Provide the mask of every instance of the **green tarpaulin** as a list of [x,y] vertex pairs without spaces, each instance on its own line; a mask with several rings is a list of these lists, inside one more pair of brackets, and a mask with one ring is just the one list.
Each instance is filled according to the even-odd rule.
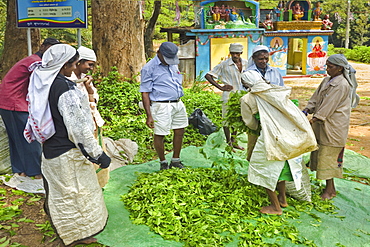
[[[335,179],[336,188],[339,193],[334,199],[334,205],[339,208],[336,215],[314,212],[321,220],[320,224],[307,214],[301,214],[299,219],[291,220],[298,229],[301,235],[310,240],[314,240],[315,244],[320,247],[342,246],[355,247],[370,247],[370,186],[356,182],[343,179]],[[147,226],[132,224],[129,218],[129,213],[120,199],[121,195],[128,193],[129,187],[134,183],[138,173],[142,172],[147,173],[157,172],[159,168],[159,161],[152,161],[144,164],[124,166],[111,172],[109,182],[104,189],[104,195],[109,214],[108,223],[104,231],[97,236],[98,242],[113,247],[148,247],[183,246],[183,243],[165,240],[159,235],[151,232]],[[223,159],[224,143],[222,131],[211,135],[203,147],[195,147],[191,146],[183,149],[181,155],[184,164],[191,169],[197,167],[211,167],[212,162],[217,159]],[[370,178],[370,159],[346,149],[344,163],[348,175]],[[237,151],[232,157],[245,165],[240,169],[239,173],[246,173],[248,162],[244,160],[245,152]],[[282,246],[296,246],[287,240],[278,242]],[[238,246],[237,238],[234,242],[224,245],[227,246]],[[247,137],[242,135],[239,138],[242,143]]]

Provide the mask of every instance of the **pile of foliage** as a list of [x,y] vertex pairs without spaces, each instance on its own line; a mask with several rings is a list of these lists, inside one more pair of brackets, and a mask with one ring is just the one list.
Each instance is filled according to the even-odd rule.
[[289,207],[285,209],[283,216],[264,215],[259,212],[260,207],[269,204],[267,195],[262,187],[254,185],[248,182],[247,175],[238,174],[234,169],[208,168],[196,168],[194,169],[170,169],[155,173],[141,173],[135,184],[131,186],[129,193],[121,196],[126,207],[130,212],[130,218],[134,224],[144,224],[167,240],[184,242],[185,246],[223,246],[238,239],[238,246],[283,246],[283,241],[289,240],[294,244],[302,244],[308,246],[316,246],[314,241],[304,238],[292,223],[291,219],[299,219],[302,213],[310,215],[318,226],[321,220],[314,210],[326,213],[334,214],[336,209],[330,201],[322,201],[320,195],[322,189],[317,181],[313,185],[313,204],[288,198]]
[[[139,147],[139,151],[135,158],[135,162],[141,163],[152,159],[156,156],[153,144],[153,131],[146,126],[146,115],[144,110],[139,108],[138,104],[141,100],[141,94],[138,89],[140,85],[135,78],[126,78],[120,74],[114,68],[107,77],[103,77],[98,73],[94,74],[95,83],[100,95],[99,106],[99,110],[106,123],[102,134],[115,140],[122,138],[130,139],[136,142]],[[189,116],[195,109],[199,108],[208,116],[216,126],[221,127],[221,105],[220,96],[209,90],[204,90],[209,86],[201,81],[195,81],[191,87],[184,90],[185,95],[182,98]],[[186,128],[183,147],[191,145],[198,146],[202,146],[206,140],[207,136],[199,134],[198,130],[190,126]],[[172,135],[165,137],[165,147],[168,151],[172,150]]]
[[328,55],[338,54],[342,54],[346,56],[348,60],[365,63],[370,63],[370,47],[364,46],[357,46],[352,49],[340,48],[336,48],[331,44],[329,44],[329,50]]

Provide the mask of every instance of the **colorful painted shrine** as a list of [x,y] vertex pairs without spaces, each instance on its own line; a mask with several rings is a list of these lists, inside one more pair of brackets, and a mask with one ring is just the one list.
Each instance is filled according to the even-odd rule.
[[[328,44],[329,37],[334,32],[331,30],[321,30],[321,21],[312,21],[312,10],[313,6],[309,0],[299,1],[281,1],[278,18],[276,9],[268,10],[268,13],[276,13],[272,17],[274,27],[273,31],[267,31],[263,28],[259,28],[260,24],[260,15],[259,2],[247,0],[228,0],[220,1],[216,0],[198,1],[195,0],[197,8],[195,8],[196,16],[195,28],[189,28],[186,33],[187,38],[195,40],[195,73],[194,78],[199,75],[203,76],[215,66],[229,57],[229,53],[228,48],[230,43],[241,43],[244,47],[243,58],[247,59],[251,56],[254,46],[262,44],[268,46],[270,50],[270,65],[277,68],[283,76],[291,74],[300,75],[326,74],[326,70],[325,63],[327,58]],[[223,19],[221,19],[226,17],[214,17],[214,12],[218,13],[220,9],[231,9],[235,10],[240,13],[237,17],[236,21]],[[303,13],[299,20],[295,20],[294,13],[292,7],[298,3],[302,8]],[[244,22],[240,15],[244,16]]]
[[200,24],[199,28],[206,29],[225,29],[254,28],[258,27],[259,20],[258,16],[259,10],[259,3],[254,1],[204,1],[200,3],[201,9],[201,13]]

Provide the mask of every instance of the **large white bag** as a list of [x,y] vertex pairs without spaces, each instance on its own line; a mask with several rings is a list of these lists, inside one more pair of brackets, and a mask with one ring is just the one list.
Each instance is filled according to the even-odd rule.
[[282,161],[294,158],[304,153],[313,151],[317,149],[317,143],[313,132],[309,122],[305,115],[301,111],[289,98],[291,88],[287,87],[281,87],[273,85],[269,85],[266,87],[262,84],[258,84],[250,90],[255,96],[258,106],[261,124],[265,145],[267,157],[267,160],[278,160]]

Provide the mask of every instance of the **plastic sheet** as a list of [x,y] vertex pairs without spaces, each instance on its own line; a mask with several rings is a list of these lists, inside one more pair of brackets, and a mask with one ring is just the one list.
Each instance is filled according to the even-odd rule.
[[[326,247],[345,246],[368,247],[370,242],[370,186],[342,179],[335,179],[336,187],[339,192],[333,203],[338,207],[338,214],[334,215],[317,212],[313,212],[322,222],[315,220],[304,212],[299,218],[291,221],[298,229],[301,235],[310,240],[314,240],[316,245],[320,247]],[[103,244],[116,247],[172,247],[183,246],[183,243],[164,240],[161,236],[150,231],[146,225],[133,225],[129,219],[129,213],[125,208],[120,196],[128,192],[129,188],[135,181],[137,172],[144,172],[149,173],[159,171],[159,161],[152,161],[144,164],[124,166],[113,171],[108,184],[104,189],[105,199],[110,216],[105,230],[97,236],[98,241]],[[181,156],[184,164],[189,167],[211,167],[213,161],[223,159],[225,155],[224,150],[225,144],[222,131],[210,135],[204,147],[188,147],[182,150]],[[369,178],[370,159],[348,150],[345,152],[344,165],[352,175]],[[245,151],[238,151],[231,156],[245,167],[238,169],[240,173],[246,174],[248,163],[245,159]],[[276,242],[285,247],[296,246],[287,240]],[[239,144],[245,146],[246,136],[242,134],[239,138]],[[224,246],[238,246],[237,236],[235,241]],[[208,158],[204,158],[203,152]]]

